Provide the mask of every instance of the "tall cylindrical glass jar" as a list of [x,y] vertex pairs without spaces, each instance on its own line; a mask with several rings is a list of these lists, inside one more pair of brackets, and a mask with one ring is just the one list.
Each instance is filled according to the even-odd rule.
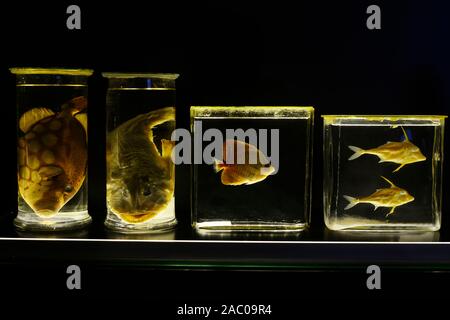
[[73,229],[81,227],[92,221],[88,214],[87,199],[87,81],[93,70],[77,69],[11,68],[11,72],[16,75],[17,109],[17,130],[18,134],[17,155],[18,199],[18,214],[14,222],[18,229],[47,231]]
[[175,179],[174,166],[171,156],[173,145],[171,138],[172,133],[175,128],[175,81],[178,74],[142,74],[104,73],[103,76],[108,79],[107,105],[107,144],[106,148],[107,186],[107,218],[105,223],[107,227],[119,232],[130,233],[144,233],[169,229],[175,226],[176,222],[174,204],[174,185]]

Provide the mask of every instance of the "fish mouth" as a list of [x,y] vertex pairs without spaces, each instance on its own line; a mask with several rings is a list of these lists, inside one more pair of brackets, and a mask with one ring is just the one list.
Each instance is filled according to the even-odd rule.
[[118,216],[123,220],[129,223],[141,223],[147,221],[157,215],[153,212],[150,213],[140,213],[136,214],[124,213],[118,213]]
[[64,203],[63,203],[62,199],[51,197],[47,197],[37,201],[31,206],[36,214],[42,217],[48,217],[56,215],[60,210]]
[[39,210],[35,210],[35,213],[40,216],[44,217],[48,217],[56,215],[58,212],[58,210],[44,209],[37,209]]

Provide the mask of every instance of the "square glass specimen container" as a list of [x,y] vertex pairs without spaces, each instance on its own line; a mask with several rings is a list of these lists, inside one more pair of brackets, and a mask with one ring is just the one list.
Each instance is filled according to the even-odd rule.
[[314,111],[313,107],[279,106],[248,106],[242,107],[210,106],[193,106],[191,110],[191,129],[193,140],[192,192],[192,223],[198,232],[278,232],[301,231],[309,225],[310,215],[312,148]]
[[323,198],[325,223],[328,228],[333,230],[410,231],[435,231],[440,229],[441,223],[442,176],[444,148],[444,126],[446,116],[412,116],[380,116],[323,115],[324,125],[323,129],[324,139],[323,151],[324,161],[324,191]]
[[16,76],[17,139],[18,214],[14,222],[18,229],[44,231],[48,231],[78,228],[87,224],[92,220],[88,214],[87,189],[87,145],[88,141],[87,124],[88,89],[87,82],[93,70],[77,69],[15,68],[9,70]]
[[178,74],[142,73],[103,73],[104,77],[108,79],[108,86],[106,100],[106,122],[107,126],[106,141],[106,166],[107,216],[105,224],[108,228],[121,233],[142,233],[159,232],[173,228],[176,224],[174,191],[175,181],[175,168],[171,155],[174,144],[171,140],[172,133],[175,128],[175,101],[176,97],[175,84]]

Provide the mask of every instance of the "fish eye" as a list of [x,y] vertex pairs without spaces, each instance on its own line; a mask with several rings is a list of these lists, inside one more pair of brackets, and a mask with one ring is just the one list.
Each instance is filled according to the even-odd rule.
[[271,167],[271,163],[268,163],[263,166],[265,168],[270,168]]
[[145,185],[142,191],[142,194],[145,196],[150,196],[152,193],[150,186],[151,185]]
[[73,189],[72,185],[69,184],[65,186],[64,192],[69,193],[73,191]]
[[150,196],[152,193],[151,187],[150,180],[148,176],[141,176],[140,178],[142,195],[145,196]]

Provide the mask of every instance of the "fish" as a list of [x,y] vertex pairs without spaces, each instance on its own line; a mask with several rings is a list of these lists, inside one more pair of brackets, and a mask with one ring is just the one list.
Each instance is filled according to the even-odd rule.
[[[244,142],[239,140],[226,140],[223,144],[223,158],[225,161],[214,160],[214,169],[216,173],[221,172],[221,180],[222,184],[231,186],[248,185],[254,184],[263,181],[270,175],[275,172],[275,168],[270,163],[265,154],[253,145]],[[232,163],[226,163],[227,157],[227,149],[231,148],[233,146],[234,156]],[[238,148],[242,148],[244,152],[245,159],[238,159]],[[254,164],[251,163],[251,159],[255,159]]]
[[392,172],[397,172],[403,167],[408,164],[424,161],[427,159],[422,153],[420,149],[410,141],[403,127],[401,127],[404,135],[404,141],[398,142],[387,142],[387,143],[375,148],[365,150],[358,147],[352,146],[348,146],[354,153],[348,160],[353,160],[358,158],[362,155],[366,154],[375,155],[380,159],[379,163],[386,162],[392,162],[401,165]]
[[83,95],[72,99],[63,104],[60,112],[56,113],[47,108],[33,108],[24,113],[19,120],[19,128],[23,135],[19,137],[17,154],[18,158],[18,180],[19,192],[22,198],[37,215],[47,217],[57,214],[65,204],[73,198],[82,186],[86,176],[87,160],[87,116],[85,112],[87,105],[87,100]]
[[165,107],[145,114],[141,114],[125,122],[116,128],[107,135],[107,160],[108,164],[107,175],[107,203],[111,211],[124,221],[128,223],[141,223],[149,220],[165,209],[173,199],[174,193],[174,164],[171,158],[174,142],[166,139],[160,139],[161,145],[161,153],[157,148],[154,139],[153,129],[162,124],[167,123],[174,128],[175,122],[175,109],[171,107]]
[[392,208],[386,216],[387,217],[394,213],[395,209],[399,206],[401,206],[410,202],[414,201],[414,197],[405,190],[397,186],[385,177],[382,176],[380,177],[390,184],[389,188],[378,189],[372,194],[366,197],[357,198],[345,195],[343,196],[349,203],[343,210],[348,210],[360,203],[368,203],[374,205],[374,211],[379,207],[385,207]]

